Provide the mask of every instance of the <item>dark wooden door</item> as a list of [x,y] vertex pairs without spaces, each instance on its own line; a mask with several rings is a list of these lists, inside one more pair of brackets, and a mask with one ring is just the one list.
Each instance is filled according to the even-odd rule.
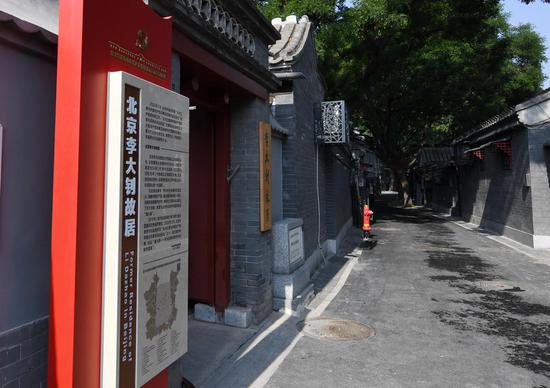
[[190,118],[189,212],[189,298],[194,301],[210,304],[221,310],[229,303],[229,241],[230,219],[229,185],[226,178],[227,169],[229,162],[229,128],[228,113],[224,111],[212,111],[199,106],[197,110],[191,111]]
[[200,108],[190,112],[190,151],[189,174],[189,298],[193,300],[211,304],[213,302],[215,287],[215,221],[214,217],[215,197],[215,161],[214,132],[215,128],[213,117],[208,111]]

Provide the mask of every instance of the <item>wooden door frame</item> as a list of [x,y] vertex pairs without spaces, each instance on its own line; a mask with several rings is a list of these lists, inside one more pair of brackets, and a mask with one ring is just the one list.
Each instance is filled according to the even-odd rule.
[[[214,117],[214,207],[214,293],[212,302],[217,311],[222,311],[230,304],[230,241],[231,219],[230,186],[227,178],[230,165],[230,124],[229,107],[227,99],[232,92],[225,83],[219,84],[200,84],[200,88],[194,90],[192,86],[187,84],[182,80],[181,93],[191,99],[191,105],[196,105],[198,109],[205,109]],[[207,52],[178,31],[173,30],[174,40],[173,50],[181,56],[183,60],[193,62],[203,67],[205,71],[220,75],[231,84],[237,85],[241,90],[263,98],[267,97],[265,89],[216,57]],[[204,75],[199,72],[198,80]]]
[[215,113],[215,128],[214,132],[215,140],[215,218],[215,247],[214,251],[215,271],[215,286],[214,305],[217,311],[223,311],[228,305],[230,301],[230,236],[231,222],[230,187],[227,177],[230,164],[230,136],[229,111],[226,104],[226,108],[221,111]]
[[191,98],[191,104],[207,111],[213,116],[213,123],[214,147],[213,151],[214,159],[214,245],[213,249],[214,257],[214,271],[213,278],[214,288],[212,294],[212,299],[207,302],[213,304],[217,311],[223,311],[230,303],[230,237],[231,221],[230,187],[227,178],[230,162],[230,131],[229,108],[227,104],[217,104],[210,101],[205,101],[204,97],[187,90],[181,93]]

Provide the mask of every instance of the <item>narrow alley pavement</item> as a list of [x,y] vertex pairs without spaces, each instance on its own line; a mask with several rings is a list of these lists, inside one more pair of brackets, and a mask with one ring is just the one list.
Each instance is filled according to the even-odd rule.
[[350,319],[371,326],[376,332],[370,339],[361,341],[339,341],[302,337],[284,359],[268,382],[269,387],[550,387],[550,267],[487,238],[482,234],[466,230],[452,223],[435,217],[422,209],[379,208],[375,232],[378,243],[371,249],[365,248],[342,289],[324,311],[323,316]]

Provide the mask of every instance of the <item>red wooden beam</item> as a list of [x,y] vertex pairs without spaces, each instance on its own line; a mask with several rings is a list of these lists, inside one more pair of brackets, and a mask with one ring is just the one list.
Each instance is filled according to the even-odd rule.
[[244,75],[240,71],[229,65],[219,58],[197,44],[180,32],[175,29],[173,31],[173,44],[174,50],[178,52],[181,56],[201,65],[218,75],[228,80],[235,85],[241,88],[263,100],[267,100],[269,95],[265,87],[261,86],[260,84]]

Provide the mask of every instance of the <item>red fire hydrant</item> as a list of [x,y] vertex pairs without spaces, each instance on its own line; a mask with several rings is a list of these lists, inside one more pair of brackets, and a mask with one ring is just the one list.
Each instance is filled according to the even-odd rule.
[[368,238],[370,237],[370,233],[372,229],[371,222],[371,218],[374,213],[369,207],[366,203],[363,208],[363,228],[362,226],[363,234],[364,238]]

